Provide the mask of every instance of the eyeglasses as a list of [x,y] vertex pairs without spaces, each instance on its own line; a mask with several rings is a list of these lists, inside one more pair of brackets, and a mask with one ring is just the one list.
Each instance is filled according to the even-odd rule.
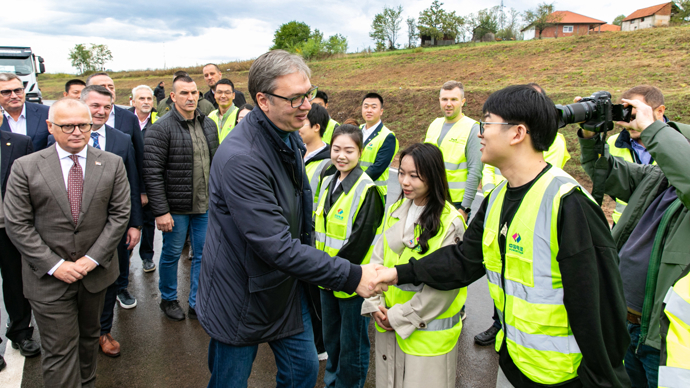
[[[511,125],[509,126],[519,125],[519,123],[515,123],[497,122],[487,122],[479,121],[480,129],[480,134],[483,135],[485,130],[485,125],[489,124],[494,125]],[[528,134],[531,132],[527,131]]]
[[75,130],[77,127],[81,133],[85,133],[90,131],[93,125],[92,123],[72,124],[66,124],[62,125],[52,122],[50,123],[60,128],[64,134],[72,134]]
[[269,95],[283,99],[289,102],[292,108],[297,108],[303,105],[306,98],[310,102],[316,97],[318,86],[312,86],[312,90],[311,88],[307,93],[291,98],[289,98],[278,95],[271,93],[265,92],[263,93]]
[[235,92],[233,91],[221,91],[217,90],[216,93],[218,95],[227,95],[229,96],[233,94]]
[[9,90],[11,89],[4,90],[0,90],[0,94],[4,97],[10,97],[12,93],[16,94],[18,96],[22,96],[24,93],[24,88],[16,88],[16,89]]

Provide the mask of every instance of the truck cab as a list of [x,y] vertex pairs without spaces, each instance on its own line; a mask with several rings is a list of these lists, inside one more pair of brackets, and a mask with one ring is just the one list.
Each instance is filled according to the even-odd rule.
[[25,89],[26,101],[42,104],[42,94],[39,88],[36,75],[45,73],[45,67],[43,58],[39,56],[34,55],[30,47],[12,47],[2,46],[0,49],[0,72],[7,72],[16,74],[22,81]]

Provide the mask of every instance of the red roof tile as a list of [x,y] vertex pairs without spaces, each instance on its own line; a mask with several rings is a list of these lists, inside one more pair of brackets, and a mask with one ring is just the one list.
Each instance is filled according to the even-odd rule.
[[560,17],[558,24],[605,24],[606,22],[592,18],[572,12],[568,11],[556,11],[551,14],[556,17]]
[[[605,24],[600,26],[600,31],[604,32],[615,31],[621,31],[621,26],[613,25],[609,24]],[[599,27],[597,26],[589,30],[595,32],[599,31]]]
[[667,5],[670,3],[669,2],[637,10],[630,15],[626,17],[623,21],[627,21],[654,15]]

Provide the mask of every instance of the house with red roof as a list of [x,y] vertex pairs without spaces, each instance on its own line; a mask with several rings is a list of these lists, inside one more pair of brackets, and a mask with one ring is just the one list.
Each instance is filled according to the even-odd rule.
[[591,29],[590,28],[590,33],[595,32],[616,32],[621,31],[621,26],[609,24],[605,24],[598,27]]
[[637,10],[628,16],[622,21],[621,30],[624,31],[632,31],[640,29],[663,26],[669,26],[671,15],[678,12],[678,6],[673,2],[669,2]]
[[[601,26],[606,24],[606,22],[569,11],[555,11],[550,16],[552,26],[545,28],[541,33],[541,38],[554,38],[578,35],[588,35],[592,29],[596,30]],[[533,25],[529,25],[522,30],[525,40],[539,38],[539,32]]]

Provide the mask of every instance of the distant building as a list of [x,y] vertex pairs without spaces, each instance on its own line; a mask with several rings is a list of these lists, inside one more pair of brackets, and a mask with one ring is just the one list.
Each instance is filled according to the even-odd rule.
[[625,18],[622,23],[621,28],[622,31],[632,31],[640,29],[663,26],[669,26],[671,15],[679,11],[674,2],[669,2],[637,10]]
[[433,37],[425,35],[421,35],[420,37],[422,42],[422,46],[442,46],[451,45],[455,44],[455,39],[450,37],[446,35],[441,39],[439,40],[433,38]]
[[616,32],[621,31],[621,26],[609,24],[605,24],[598,27],[589,31],[592,32]]
[[[551,14],[551,19],[554,21],[553,26],[548,27],[542,31],[541,38],[554,38],[571,36],[576,35],[588,35],[592,29],[596,31],[598,27],[606,24],[606,22],[568,11],[556,11]],[[529,25],[522,30],[525,40],[539,38],[539,33],[533,25]]]

